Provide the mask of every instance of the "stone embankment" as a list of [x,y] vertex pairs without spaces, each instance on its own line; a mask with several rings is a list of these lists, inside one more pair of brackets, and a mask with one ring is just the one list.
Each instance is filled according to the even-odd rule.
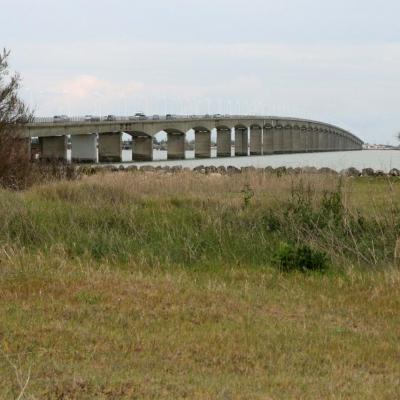
[[299,174],[325,174],[340,175],[350,177],[380,177],[385,176],[396,177],[400,177],[400,170],[394,168],[387,172],[370,168],[359,170],[353,167],[345,169],[339,172],[329,168],[301,167],[294,168],[282,166],[275,168],[269,166],[264,168],[248,167],[239,168],[234,166],[205,166],[201,165],[193,168],[184,168],[181,166],[143,166],[139,167],[134,165],[126,166],[122,165],[118,167],[114,166],[75,166],[77,174],[90,175],[105,171],[116,172],[133,172],[169,174],[179,173],[184,171],[207,175],[208,174],[231,175],[252,172],[261,172],[280,175]]

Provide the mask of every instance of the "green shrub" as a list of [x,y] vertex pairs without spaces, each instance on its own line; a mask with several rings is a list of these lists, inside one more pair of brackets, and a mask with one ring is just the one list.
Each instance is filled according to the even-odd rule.
[[328,259],[325,253],[313,249],[307,245],[298,246],[287,243],[281,243],[279,247],[273,256],[273,262],[280,270],[287,272],[295,270],[304,271],[324,271],[327,267]]

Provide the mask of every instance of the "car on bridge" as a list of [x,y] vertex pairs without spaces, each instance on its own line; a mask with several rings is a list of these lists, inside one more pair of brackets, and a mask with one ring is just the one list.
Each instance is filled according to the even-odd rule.
[[146,120],[148,119],[146,115],[144,114],[146,113],[141,112],[137,112],[134,116],[130,116],[129,119],[130,120]]
[[85,115],[84,120],[86,122],[98,122],[100,121],[100,117],[91,115]]
[[70,120],[70,118],[66,115],[55,115],[53,118],[53,122],[56,123],[69,122]]
[[116,121],[116,117],[113,115],[108,115],[104,117],[104,120],[107,121]]

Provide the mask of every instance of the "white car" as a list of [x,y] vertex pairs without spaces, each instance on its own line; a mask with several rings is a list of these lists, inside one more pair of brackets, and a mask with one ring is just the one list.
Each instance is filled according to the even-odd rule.
[[96,122],[100,121],[100,117],[92,116],[94,115],[87,115],[84,117],[84,121],[87,122]]

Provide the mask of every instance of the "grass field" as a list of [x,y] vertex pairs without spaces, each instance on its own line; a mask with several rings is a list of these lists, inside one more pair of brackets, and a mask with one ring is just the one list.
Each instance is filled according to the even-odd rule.
[[[277,175],[252,172],[230,176],[192,174],[188,172],[165,174],[120,172],[96,175],[73,182],[62,181],[34,187],[24,193],[0,191],[0,399],[49,399],[396,399],[400,397],[400,241],[400,180],[384,178],[340,178],[328,175]],[[305,271],[304,265],[312,265],[313,271]]]

